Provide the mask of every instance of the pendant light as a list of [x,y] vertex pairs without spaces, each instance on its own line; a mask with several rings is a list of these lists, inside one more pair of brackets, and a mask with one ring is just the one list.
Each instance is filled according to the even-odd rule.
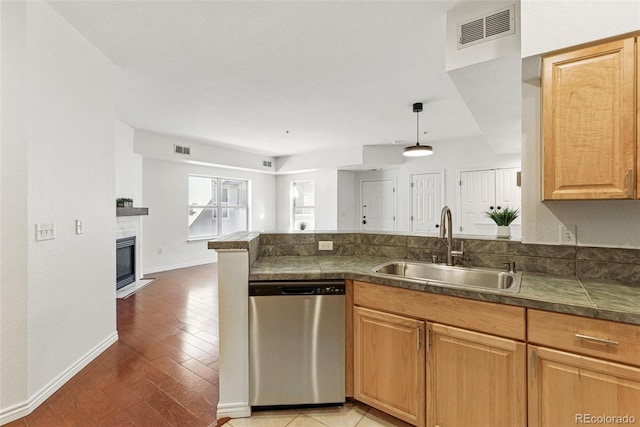
[[423,103],[413,103],[413,110],[416,114],[417,120],[417,130],[416,145],[410,146],[404,148],[403,155],[407,157],[418,157],[427,156],[433,154],[433,150],[432,146],[426,145],[420,145],[419,140],[419,114],[423,109]]

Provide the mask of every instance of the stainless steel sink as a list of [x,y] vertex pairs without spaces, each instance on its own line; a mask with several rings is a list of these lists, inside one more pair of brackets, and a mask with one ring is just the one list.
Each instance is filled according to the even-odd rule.
[[450,285],[458,287],[474,287],[519,293],[522,279],[522,272],[511,272],[495,269],[472,267],[458,267],[414,261],[390,261],[374,268],[374,272],[387,275],[404,277],[414,279],[423,280],[432,285]]

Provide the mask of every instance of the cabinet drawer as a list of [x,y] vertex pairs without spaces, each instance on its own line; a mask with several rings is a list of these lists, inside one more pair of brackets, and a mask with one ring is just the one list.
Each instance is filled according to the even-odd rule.
[[354,304],[393,313],[399,313],[403,315],[490,334],[525,341],[525,308],[468,299],[463,298],[374,284],[365,282],[354,281]]
[[581,354],[588,355],[634,365],[640,366],[640,326],[604,320],[595,319],[578,316],[528,309],[528,342],[533,343]]

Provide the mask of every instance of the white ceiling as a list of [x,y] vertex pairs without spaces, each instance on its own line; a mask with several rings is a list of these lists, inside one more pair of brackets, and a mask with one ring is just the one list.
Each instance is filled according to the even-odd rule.
[[117,117],[134,128],[200,139],[273,156],[281,156],[351,146],[387,144],[399,139],[409,144],[416,140],[416,116],[412,109],[413,102],[424,102],[424,111],[420,115],[421,143],[480,135],[480,129],[445,70],[445,30],[446,12],[464,2],[458,1],[182,1],[50,1],[53,7],[117,66]]

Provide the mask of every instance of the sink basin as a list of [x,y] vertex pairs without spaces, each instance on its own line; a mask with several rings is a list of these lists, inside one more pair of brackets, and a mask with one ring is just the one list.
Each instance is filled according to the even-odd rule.
[[415,261],[390,261],[374,268],[374,272],[394,276],[423,280],[432,285],[450,285],[458,287],[471,287],[513,292],[519,292],[522,278],[522,272],[513,273],[506,271],[486,268],[449,266]]

